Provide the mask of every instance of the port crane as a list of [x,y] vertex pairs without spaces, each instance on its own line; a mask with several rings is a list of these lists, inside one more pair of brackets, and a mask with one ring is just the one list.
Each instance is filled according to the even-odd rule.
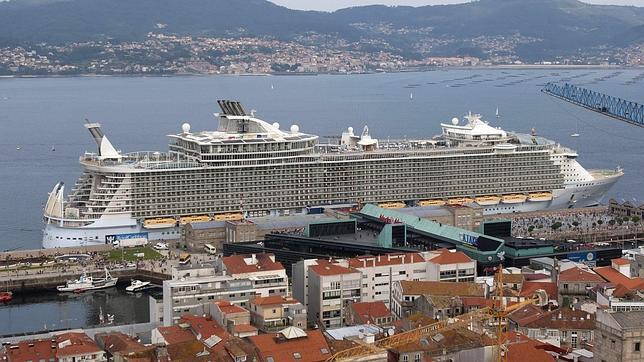
[[508,306],[503,306],[503,270],[500,266],[495,281],[495,294],[499,299],[499,306],[487,307],[466,313],[453,318],[443,320],[427,325],[380,339],[371,344],[363,344],[337,352],[325,361],[330,362],[351,361],[390,349],[400,347],[423,338],[431,337],[440,333],[469,327],[476,323],[496,318],[497,327],[496,334],[497,338],[495,352],[497,361],[505,361],[505,355],[504,350],[506,341],[505,335],[507,330],[507,315],[514,311],[531,304],[537,304],[542,305],[547,303],[547,294],[542,290],[537,290],[532,297],[524,301]]

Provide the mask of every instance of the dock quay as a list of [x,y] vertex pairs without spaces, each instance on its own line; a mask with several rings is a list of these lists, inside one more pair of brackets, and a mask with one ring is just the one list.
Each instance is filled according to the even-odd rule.
[[[156,284],[162,284],[164,280],[171,279],[171,262],[164,256],[149,248],[120,250],[108,245],[50,249],[24,250],[12,251],[0,253],[0,285],[2,289],[7,289],[17,293],[53,289],[69,280],[76,279],[83,273],[98,275],[103,273],[106,267],[111,275],[123,281],[134,279],[146,280]],[[140,259],[130,257],[138,251],[147,257]]]
[[[38,274],[14,275],[4,275],[0,276],[0,284],[2,287],[17,293],[24,292],[31,292],[46,289],[54,289],[59,285],[63,285],[68,280],[77,278],[84,272],[91,274],[101,274],[104,269],[92,268],[92,269],[65,271],[67,272],[55,272]],[[170,275],[155,272],[148,270],[136,268],[125,268],[117,270],[110,270],[110,274],[114,277],[118,277],[121,280],[125,280],[136,279],[149,281],[155,284],[162,284],[164,280],[172,279]]]

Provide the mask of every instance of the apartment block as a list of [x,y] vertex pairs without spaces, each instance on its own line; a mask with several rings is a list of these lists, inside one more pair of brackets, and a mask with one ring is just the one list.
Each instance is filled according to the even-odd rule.
[[319,261],[318,265],[313,265],[309,267],[308,286],[308,302],[307,315],[310,324],[320,324],[327,328],[343,326],[347,315],[347,307],[350,302],[356,302],[360,301],[361,295],[361,290],[362,274],[357,270],[339,265],[331,262]]

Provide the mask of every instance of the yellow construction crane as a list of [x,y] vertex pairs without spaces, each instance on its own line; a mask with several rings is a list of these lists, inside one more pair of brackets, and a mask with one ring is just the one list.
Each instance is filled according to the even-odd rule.
[[505,342],[505,332],[507,329],[507,315],[516,310],[528,305],[536,303],[543,303],[544,299],[544,295],[541,291],[537,291],[533,297],[522,302],[517,303],[510,306],[503,306],[503,290],[502,267],[499,267],[499,275],[495,280],[495,292],[499,298],[499,306],[487,307],[463,314],[456,317],[443,320],[408,331],[392,335],[376,341],[372,344],[366,345],[364,344],[337,352],[325,361],[341,361],[354,360],[371,355],[377,352],[399,347],[403,346],[412,342],[418,341],[422,338],[431,337],[439,333],[462,328],[466,328],[475,323],[490,319],[496,318],[498,323],[497,327],[496,360],[502,362],[505,358],[505,354],[501,352]]

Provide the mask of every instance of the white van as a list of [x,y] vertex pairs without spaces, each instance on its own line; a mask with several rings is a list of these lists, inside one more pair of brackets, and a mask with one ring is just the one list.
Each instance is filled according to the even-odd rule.
[[209,244],[205,244],[204,247],[205,252],[212,255],[216,254],[217,250],[213,245]]

